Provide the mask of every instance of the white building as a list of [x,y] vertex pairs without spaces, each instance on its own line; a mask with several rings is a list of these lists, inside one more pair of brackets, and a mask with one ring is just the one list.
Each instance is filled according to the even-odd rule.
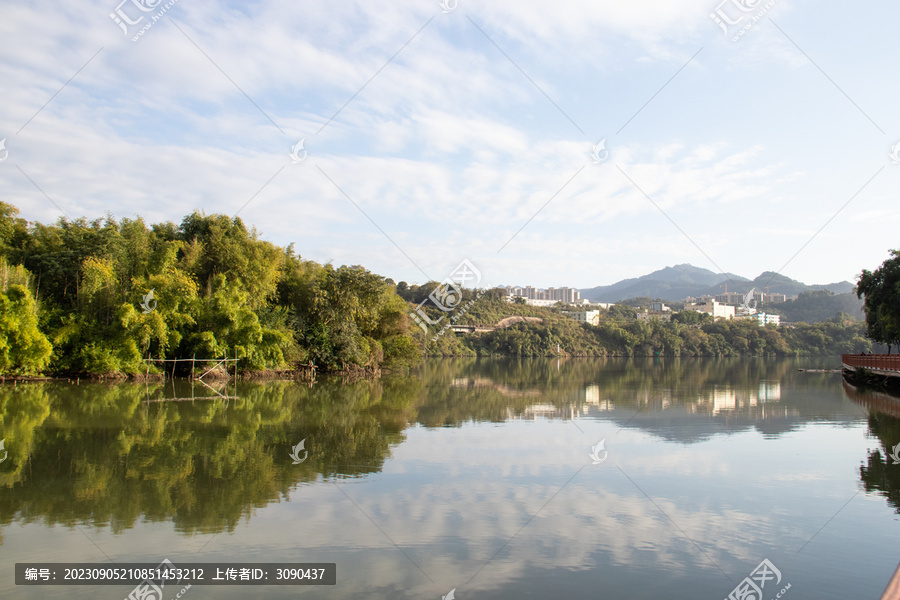
[[780,315],[761,312],[751,315],[751,318],[757,319],[761,325],[773,324],[780,327]]
[[533,306],[546,307],[550,307],[554,306],[559,302],[558,300],[536,299],[526,298],[525,301],[527,305]]
[[573,288],[564,287],[560,288],[555,288],[551,287],[545,290],[534,288],[531,286],[522,287],[508,286],[506,292],[508,297],[522,297],[532,300],[551,300],[555,302],[559,301],[565,303],[572,304],[581,302],[580,291]]
[[725,318],[726,319],[733,319],[735,316],[735,307],[733,306],[722,304],[714,300],[710,300],[702,304],[694,303],[687,303],[684,310],[691,310],[703,313],[709,314],[715,319]]
[[571,319],[583,323],[589,323],[592,325],[599,325],[599,310],[589,310],[587,311],[562,311],[562,314]]

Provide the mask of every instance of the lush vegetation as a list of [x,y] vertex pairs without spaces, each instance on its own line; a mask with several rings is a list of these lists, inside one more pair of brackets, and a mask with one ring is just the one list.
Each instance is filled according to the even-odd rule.
[[541,323],[519,323],[507,328],[465,338],[465,345],[475,353],[482,354],[524,356],[543,356],[557,354],[557,343],[562,354],[573,355],[618,356],[763,356],[824,355],[878,350],[866,337],[862,324],[850,321],[813,324],[802,324],[786,329],[760,325],[754,320],[721,321],[687,325],[676,320],[669,323],[654,320],[649,322],[637,321],[618,322],[610,319],[602,320],[599,326],[579,324],[564,317]]
[[60,220],[54,225],[25,223],[13,206],[0,203],[0,370],[4,373],[36,373],[44,371],[97,374],[146,373],[145,358],[206,358],[226,356],[239,359],[238,368],[248,370],[283,368],[309,360],[324,370],[375,370],[385,366],[410,364],[418,360],[417,348],[407,333],[407,304],[396,294],[393,283],[360,267],[334,267],[300,259],[291,247],[281,248],[261,239],[255,230],[248,230],[240,219],[194,212],[177,225],[170,223],[148,225],[141,219]]
[[[628,305],[618,304],[600,312],[601,318],[598,326],[575,322],[562,314],[562,307],[542,308],[507,302],[499,290],[488,290],[454,323],[462,325],[491,326],[510,316],[539,317],[542,321],[524,321],[483,333],[456,335],[449,331],[436,336],[443,321],[432,327],[427,336],[416,330],[416,337],[427,355],[462,356],[486,355],[499,356],[552,356],[558,353],[575,356],[772,356],[825,355],[880,350],[880,346],[866,338],[864,324],[839,313],[828,321],[814,324],[800,323],[788,328],[761,325],[755,320],[714,321],[710,316],[692,311],[676,312],[671,322],[637,320],[636,311]],[[406,297],[418,302],[427,297],[429,286],[411,288],[400,282]],[[431,307],[429,315],[434,321],[441,316],[437,309]],[[475,298],[474,292],[463,292],[463,303]],[[430,303],[426,302],[422,309],[429,309]]]
[[841,294],[835,294],[827,290],[813,290],[800,293],[798,297],[778,304],[767,303],[759,306],[759,310],[781,315],[782,321],[793,323],[797,322],[816,323],[830,320],[838,313],[845,313],[847,317],[859,320],[863,319],[862,304],[855,294],[851,293]]
[[872,272],[865,270],[861,274],[857,287],[857,296],[864,299],[867,333],[872,339],[888,345],[889,351],[892,346],[900,346],[900,250],[891,250],[891,258],[886,259],[879,268]]
[[[62,219],[51,225],[25,222],[12,205],[0,203],[0,374],[74,373],[97,374],[138,374],[147,372],[146,358],[237,358],[239,370],[283,369],[312,362],[322,371],[367,372],[416,364],[422,356],[552,356],[558,354],[589,356],[752,356],[820,355],[880,350],[879,343],[900,344],[900,253],[872,273],[863,272],[859,293],[866,296],[867,320],[865,326],[840,311],[828,321],[786,328],[764,327],[751,320],[718,321],[693,312],[676,312],[671,322],[638,321],[635,307],[619,303],[602,312],[599,325],[580,324],[562,315],[562,306],[542,308],[507,302],[501,290],[437,290],[454,310],[430,300],[439,282],[420,285],[397,284],[360,266],[334,266],[301,259],[291,246],[278,248],[237,218],[193,212],[180,222],[148,225],[141,219]],[[841,306],[829,292],[810,292],[782,310],[797,316]],[[475,325],[486,330],[475,333],[453,333],[451,325]],[[642,307],[646,298],[629,304]]]

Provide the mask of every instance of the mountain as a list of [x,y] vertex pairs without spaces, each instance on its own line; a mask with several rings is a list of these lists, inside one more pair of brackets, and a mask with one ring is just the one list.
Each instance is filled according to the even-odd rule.
[[[772,293],[779,293],[784,294],[789,298],[811,289],[808,285],[785,276],[771,271],[766,271],[761,274],[752,280],[745,280],[747,283],[733,285],[728,281],[728,292],[735,292],[746,293],[753,289],[761,292]],[[708,289],[704,294],[720,294],[725,292],[724,285],[718,285]]]
[[841,282],[821,285],[809,285],[810,289],[815,290],[826,290],[836,294],[840,294],[855,293],[855,284],[846,281]]
[[729,285],[748,282],[748,279],[732,274],[716,273],[707,269],[695,267],[688,264],[681,264],[662,269],[641,277],[622,280],[612,285],[595,287],[581,290],[582,297],[595,302],[618,302],[629,298],[642,297],[659,298],[670,301],[680,301],[686,297],[703,294],[725,282]]
[[827,290],[836,294],[846,294],[852,292],[855,285],[847,281],[822,285],[808,285],[772,271],[764,272],[752,280],[730,273],[719,273],[687,264],[682,264],[662,269],[641,277],[626,279],[611,285],[582,289],[582,297],[595,302],[618,302],[631,298],[642,297],[659,298],[666,301],[675,302],[683,301],[687,296],[716,295],[726,291],[746,293],[753,289],[759,291],[784,294],[790,298],[804,292],[816,290]]

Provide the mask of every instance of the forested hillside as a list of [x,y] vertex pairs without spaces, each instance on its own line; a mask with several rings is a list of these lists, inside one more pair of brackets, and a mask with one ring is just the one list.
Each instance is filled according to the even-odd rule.
[[[635,309],[625,305],[612,305],[609,310],[600,310],[600,326],[575,322],[563,315],[561,307],[542,308],[507,302],[500,290],[489,290],[481,295],[456,323],[489,326],[511,315],[541,317],[542,322],[525,322],[483,333],[455,335],[451,332],[436,336],[432,330],[427,336],[415,331],[417,341],[427,355],[554,356],[558,353],[574,356],[765,356],[826,355],[867,351],[881,351],[886,348],[867,339],[865,323],[837,314],[828,321],[814,324],[801,323],[791,327],[762,326],[754,319],[715,322],[707,315],[691,311],[677,312],[671,322],[637,320]],[[409,298],[421,301],[429,287],[402,288]],[[477,297],[473,292],[465,292],[462,304]],[[431,316],[436,320],[441,315],[432,308]]]
[[843,313],[849,318],[860,321],[864,321],[863,302],[853,293],[836,294],[826,290],[801,292],[797,298],[783,303],[761,305],[758,309],[768,312],[781,315],[782,321],[795,323],[797,322],[816,323],[832,319],[839,313]]
[[146,224],[142,219],[59,220],[55,225],[31,224],[17,217],[17,208],[0,203],[0,329],[0,370],[5,373],[61,372],[94,374],[145,373],[145,357],[186,358],[237,357],[242,371],[289,367],[299,361],[311,361],[325,371],[375,368],[413,363],[420,356],[407,332],[407,304],[395,292],[394,284],[360,267],[334,267],[304,260],[290,247],[282,248],[263,240],[238,218],[194,212],[179,223]]

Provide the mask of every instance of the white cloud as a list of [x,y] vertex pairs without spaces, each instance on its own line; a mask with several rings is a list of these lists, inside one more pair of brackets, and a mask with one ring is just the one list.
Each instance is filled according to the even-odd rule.
[[[811,217],[809,194],[830,178],[857,177],[869,167],[840,160],[871,141],[866,136],[832,143],[805,114],[794,131],[783,128],[795,106],[818,107],[821,93],[838,94],[828,102],[848,104],[824,77],[816,89],[791,88],[790,104],[760,102],[784,91],[764,87],[796,76],[795,54],[769,22],[735,45],[720,41],[707,2],[589,5],[567,2],[553,6],[505,1],[484,5],[463,5],[444,16],[436,3],[351,4],[273,2],[259,5],[177,3],[137,44],[126,38],[107,15],[115,7],[99,1],[77,7],[42,3],[12,7],[0,28],[0,77],[5,90],[0,136],[6,136],[10,157],[0,168],[11,201],[30,219],[54,220],[59,213],[15,168],[25,170],[70,216],[143,215],[150,220],[178,220],[193,208],[232,214],[259,192],[240,215],[282,245],[294,241],[304,256],[360,263],[391,277],[413,280],[421,275],[315,167],[319,166],[419,264],[439,265],[448,257],[475,257],[497,269],[488,279],[545,285],[544,278],[590,287],[607,274],[640,275],[639,269],[683,262],[709,266],[693,246],[616,168],[617,164],[720,265],[732,261],[727,248],[753,246],[759,250],[735,260],[748,277],[785,260],[782,233],[821,226]],[[848,210],[843,228],[873,225],[869,238],[888,237],[893,213],[881,189],[858,217]],[[807,281],[844,279],[849,267],[821,259],[803,262]],[[778,22],[809,38],[793,4],[780,0]],[[543,209],[499,256],[496,251],[583,166],[584,170]],[[18,134],[14,133],[102,46],[103,50]],[[590,164],[591,145],[606,136],[611,158],[601,165]],[[302,137],[310,155],[302,165],[290,165],[286,152]],[[880,256],[875,243],[862,256],[846,258],[854,273]],[[851,129],[864,119],[849,105],[834,118]],[[862,44],[845,59],[860,62],[879,50]],[[880,104],[853,86],[853,96],[874,113]],[[508,53],[515,65],[483,37],[468,16]],[[762,213],[767,221],[789,219],[790,226],[759,227]],[[704,49],[686,69],[664,85],[702,45]],[[202,49],[202,53],[175,27],[176,23]],[[281,166],[286,169],[259,191]],[[346,103],[336,119],[316,133]]]

